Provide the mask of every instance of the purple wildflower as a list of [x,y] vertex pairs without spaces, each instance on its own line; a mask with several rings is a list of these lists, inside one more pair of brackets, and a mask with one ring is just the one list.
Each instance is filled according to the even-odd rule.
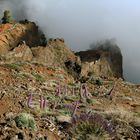
[[[75,108],[75,104],[64,104],[64,108],[68,109],[72,114]],[[79,110],[77,107],[77,112]]]
[[78,100],[75,104],[74,111],[73,109],[72,117],[74,117],[77,111],[79,101],[78,103]]
[[83,99],[84,99],[83,94],[83,84],[81,84],[80,89],[80,98]]
[[67,110],[73,111],[74,109],[74,105],[72,104],[64,104],[64,108],[69,109]]
[[43,96],[40,96],[40,109],[42,109],[43,108],[44,100]]
[[81,113],[79,117],[77,116],[72,118],[72,120],[74,127],[79,124],[81,123],[85,123],[87,122],[92,125],[92,124],[96,126],[96,125],[101,128],[107,132],[108,132],[108,134],[112,137],[116,136],[116,131],[114,127],[111,122],[112,121],[109,121],[103,117],[99,114],[95,113],[94,114],[92,113]]
[[52,111],[53,110],[54,112],[58,104],[58,101],[55,101],[53,107]]
[[67,85],[64,85],[64,94],[66,97],[68,93],[68,89]]
[[91,95],[89,91],[88,90],[87,84],[84,84],[83,87],[83,91],[84,95],[88,100],[91,96]]
[[116,85],[114,83],[114,85],[111,89],[108,94],[110,96],[112,96],[112,94],[114,90]]
[[61,87],[60,82],[59,84],[56,91],[56,96],[60,96],[61,92]]
[[75,88],[73,86],[72,90],[72,94],[74,97],[75,93]]
[[28,98],[27,103],[28,107],[31,107],[32,101],[32,93],[31,93]]
[[45,109],[47,105],[47,100],[44,96],[43,107],[43,109]]

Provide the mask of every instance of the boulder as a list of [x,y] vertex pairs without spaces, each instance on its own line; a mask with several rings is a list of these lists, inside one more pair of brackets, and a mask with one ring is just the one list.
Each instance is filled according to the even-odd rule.
[[69,116],[59,115],[61,116],[57,116],[56,118],[59,123],[65,123],[63,122],[67,123],[71,123],[71,119],[73,119]]
[[11,63],[20,62],[21,61],[25,62],[28,61],[28,62],[32,60],[33,57],[31,49],[25,44],[21,44],[23,45],[20,45],[12,50],[13,51],[10,51],[2,57],[4,58],[6,62]]

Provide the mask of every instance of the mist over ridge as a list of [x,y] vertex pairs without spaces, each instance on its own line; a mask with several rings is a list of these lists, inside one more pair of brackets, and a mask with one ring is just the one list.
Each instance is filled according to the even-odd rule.
[[37,22],[42,29],[48,37],[63,37],[66,41],[68,45],[71,49],[76,51],[89,49],[90,44],[94,42],[106,39],[115,38],[118,45],[121,49],[123,55],[124,61],[124,77],[130,81],[138,83],[140,81],[140,77],[139,73],[140,69],[140,64],[139,60],[140,58],[139,54],[140,50],[139,48],[140,44],[139,35],[140,37],[140,11],[139,6],[140,2],[136,0],[92,0],[70,0],[72,1],[64,0],[26,0],[22,1],[16,0],[0,0],[0,14],[3,10],[8,9],[12,11],[13,17],[17,20],[24,19],[26,18],[33,21]]

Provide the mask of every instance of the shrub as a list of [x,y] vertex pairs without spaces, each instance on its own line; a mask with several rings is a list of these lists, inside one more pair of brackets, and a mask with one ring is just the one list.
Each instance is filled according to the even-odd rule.
[[47,40],[45,34],[42,33],[40,37],[40,41],[41,45],[40,43],[41,46],[46,46],[47,44]]
[[82,83],[86,83],[89,79],[89,78],[85,76],[81,76],[79,79],[80,82]]
[[13,64],[5,64],[5,67],[12,69],[18,72],[20,71],[20,65],[12,63]]
[[15,119],[15,120],[17,127],[22,128],[23,127],[30,128],[34,130],[35,130],[36,126],[34,118],[29,114],[27,113],[22,113],[18,115]]
[[41,75],[37,73],[33,72],[32,71],[32,75],[37,79],[35,80],[42,83],[45,82],[45,78]]
[[76,139],[80,140],[84,140],[88,138],[86,137],[90,135],[94,136],[98,136],[98,137],[106,135],[107,132],[109,136],[113,138],[114,137],[116,136],[116,132],[115,129],[111,123],[111,122],[104,118],[99,114],[95,113],[94,114],[92,113],[81,113],[80,116],[77,116],[77,115],[72,118],[72,125],[69,130],[70,136],[72,137],[76,137]]
[[79,140],[86,140],[87,139],[89,135],[93,135],[94,133],[94,135],[100,137],[98,136],[102,136],[104,132],[103,129],[98,126],[95,126],[95,124],[91,124],[87,122],[81,122],[83,123],[79,123],[79,125],[75,128],[74,133],[74,137],[78,139]]
[[99,86],[103,85],[103,81],[101,79],[97,79],[95,83]]
[[69,60],[65,62],[65,65],[69,73],[73,75],[74,76],[79,77],[81,73],[81,65],[78,64],[78,63],[71,60]]
[[40,41],[40,45],[45,47],[47,44],[47,39],[45,35],[42,30],[39,30],[39,35]]
[[4,13],[3,18],[1,19],[3,24],[9,23],[13,23],[12,22],[11,14],[9,10],[5,10]]

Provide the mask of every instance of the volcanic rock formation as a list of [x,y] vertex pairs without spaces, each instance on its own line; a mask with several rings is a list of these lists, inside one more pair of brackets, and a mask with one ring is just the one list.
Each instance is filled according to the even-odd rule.
[[123,75],[122,61],[122,55],[120,49],[117,47],[116,47],[112,49],[107,51],[98,50],[92,50],[82,51],[75,54],[80,57],[82,62],[82,74],[84,75],[88,75],[89,72],[91,72],[95,74],[96,75],[100,76],[104,76],[108,77],[108,76],[121,77],[122,79]]
[[26,23],[22,24],[24,23],[7,24],[1,24],[0,27],[0,54],[5,54],[9,51],[16,47],[23,41],[25,41],[27,45],[29,45],[31,47],[38,46],[40,43],[40,36],[38,28],[35,23],[31,22],[27,22],[29,23]]
[[[27,61],[29,61],[49,66],[54,66],[65,67],[65,62],[71,61],[71,64],[76,64],[78,67],[78,77],[79,75],[80,71],[82,76],[86,76],[91,72],[98,76],[109,77],[107,76],[123,77],[122,62],[122,57],[120,49],[118,48],[117,47],[107,51],[99,50],[90,50],[76,53],[76,55],[68,48],[64,41],[64,39],[49,39],[47,45],[45,46],[40,46],[40,42],[41,36],[37,26],[35,23],[31,22],[24,21],[24,22],[12,24],[1,24],[0,27],[0,53],[1,59],[3,59],[8,62]],[[72,69],[68,72],[72,73],[74,73],[70,71],[77,68],[69,68]],[[82,64],[81,66],[81,62],[82,60]]]

